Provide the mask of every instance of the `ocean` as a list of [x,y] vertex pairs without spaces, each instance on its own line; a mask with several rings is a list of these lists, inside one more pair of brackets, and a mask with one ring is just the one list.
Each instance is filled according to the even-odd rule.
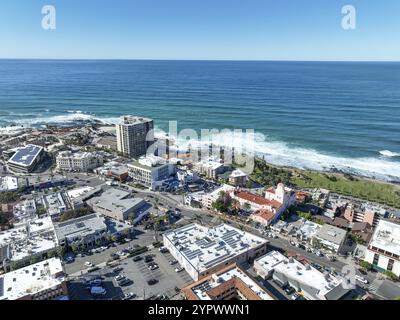
[[256,150],[270,163],[307,169],[322,170],[336,169],[373,178],[400,181],[400,63],[344,62],[254,62],[220,61],[121,61],[0,60],[0,126],[19,125],[40,127],[46,124],[67,125],[95,120],[114,124],[120,116],[128,114],[152,117],[158,130],[168,130],[168,121],[177,121],[179,130],[186,128],[199,129],[255,129],[257,139]]

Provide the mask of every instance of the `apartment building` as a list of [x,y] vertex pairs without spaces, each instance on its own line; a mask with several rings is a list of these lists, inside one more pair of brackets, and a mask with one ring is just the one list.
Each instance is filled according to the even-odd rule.
[[146,154],[148,149],[154,142],[154,134],[153,130],[154,126],[154,123],[152,119],[140,117],[130,116],[125,116],[121,118],[121,122],[116,125],[117,143],[117,147],[118,151],[129,157],[139,157]]

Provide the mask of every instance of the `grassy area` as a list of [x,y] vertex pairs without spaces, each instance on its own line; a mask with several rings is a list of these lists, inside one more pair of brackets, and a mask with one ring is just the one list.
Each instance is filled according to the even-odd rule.
[[395,185],[366,179],[358,178],[347,175],[325,173],[302,171],[294,171],[291,178],[292,183],[298,187],[313,188],[325,188],[337,193],[363,199],[374,202],[385,204],[394,207],[400,208],[400,187]]

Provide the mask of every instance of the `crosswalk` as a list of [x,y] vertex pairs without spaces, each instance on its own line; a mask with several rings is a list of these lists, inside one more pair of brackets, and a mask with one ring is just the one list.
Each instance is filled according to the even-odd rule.
[[368,291],[372,292],[376,292],[380,287],[382,285],[383,281],[378,279],[375,279],[368,287]]

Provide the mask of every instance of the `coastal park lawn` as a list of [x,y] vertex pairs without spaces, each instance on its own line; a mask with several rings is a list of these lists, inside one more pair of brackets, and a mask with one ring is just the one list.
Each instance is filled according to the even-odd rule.
[[292,184],[302,188],[324,188],[336,193],[383,204],[393,207],[400,208],[400,186],[392,184],[351,176],[339,174],[326,173],[306,171],[300,171],[294,170],[291,179]]

